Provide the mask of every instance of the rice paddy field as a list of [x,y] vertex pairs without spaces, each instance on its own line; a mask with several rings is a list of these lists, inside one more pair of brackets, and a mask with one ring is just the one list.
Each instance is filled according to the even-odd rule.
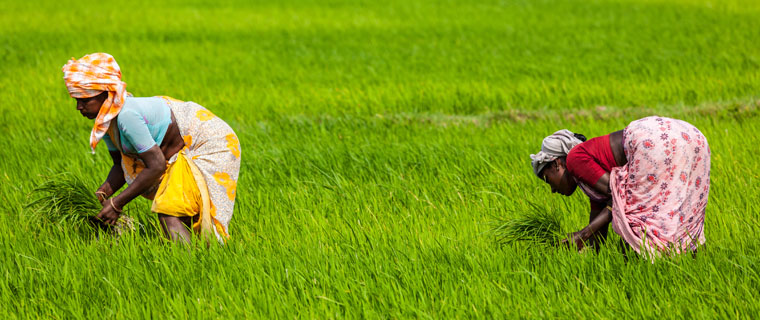
[[[760,160],[760,2],[752,0],[340,1],[106,1],[0,1],[0,318],[617,318],[751,318],[760,313]],[[33,190],[61,173],[78,177],[94,191],[105,178],[112,162],[102,142],[94,156],[87,145],[92,122],[80,116],[65,89],[61,69],[68,59],[94,52],[109,52],[119,61],[128,90],[136,96],[165,95],[202,104],[233,126],[241,141],[242,164],[230,240],[226,246],[185,246],[167,243],[158,236],[149,200],[137,199],[125,208],[145,228],[119,237],[84,235],[67,223],[48,223],[29,208]],[[568,198],[550,192],[549,186],[533,176],[529,159],[546,135],[563,128],[593,137],[619,130],[635,119],[655,114],[687,120],[705,133],[712,150],[711,188],[705,226],[707,243],[697,254],[651,261],[622,255],[614,234],[599,252],[578,252],[527,242],[499,242],[494,230],[502,221],[533,211],[555,212],[565,233],[581,229],[588,220],[588,200],[580,191]]]

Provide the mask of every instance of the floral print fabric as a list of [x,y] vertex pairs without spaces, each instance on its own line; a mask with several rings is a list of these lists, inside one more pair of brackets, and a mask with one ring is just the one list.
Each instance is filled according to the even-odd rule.
[[166,98],[174,115],[184,140],[191,143],[186,146],[185,152],[189,159],[203,174],[210,198],[213,216],[216,224],[221,224],[223,231],[219,231],[219,225],[214,229],[218,238],[221,240],[229,235],[229,223],[232,218],[241,159],[240,154],[240,147],[237,136],[228,124],[203,107],[193,102],[184,102],[174,99]]
[[704,227],[705,212],[710,186],[710,149],[704,135],[695,127],[684,121],[662,117],[648,117],[630,123],[624,130],[623,145],[628,162],[625,166],[613,168],[610,177],[610,184],[613,200],[613,228],[637,253],[642,253],[642,249],[650,254],[657,254],[662,251],[679,253],[684,250],[693,250],[705,242]]
[[[216,236],[221,241],[225,240],[229,233],[228,227],[233,213],[240,163],[240,146],[238,138],[228,124],[203,107],[193,102],[185,102],[167,97],[161,97],[166,100],[176,120],[180,132],[186,145],[183,151],[187,159],[202,172],[211,202],[211,215],[214,219]],[[141,160],[134,155],[122,154],[122,165],[127,183],[132,183],[144,166]],[[144,195],[151,200],[158,188],[157,184]],[[176,154],[169,162],[173,163],[177,158]]]

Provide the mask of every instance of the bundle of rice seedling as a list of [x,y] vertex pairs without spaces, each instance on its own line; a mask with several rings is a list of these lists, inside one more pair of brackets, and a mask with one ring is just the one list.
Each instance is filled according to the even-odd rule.
[[[25,207],[32,209],[32,214],[36,219],[58,225],[77,228],[81,233],[100,229],[108,230],[112,229],[94,218],[100,211],[102,207],[93,193],[94,189],[77,176],[70,174],[64,173],[53,176],[33,190],[30,203]],[[129,216],[122,215],[113,231],[120,234],[125,230],[135,229]]]
[[561,226],[560,217],[558,213],[538,206],[532,203],[528,203],[531,210],[524,212],[516,213],[514,217],[506,218],[508,219],[497,218],[494,228],[492,230],[496,236],[498,243],[503,244],[515,243],[519,241],[542,245],[555,245],[564,237]]

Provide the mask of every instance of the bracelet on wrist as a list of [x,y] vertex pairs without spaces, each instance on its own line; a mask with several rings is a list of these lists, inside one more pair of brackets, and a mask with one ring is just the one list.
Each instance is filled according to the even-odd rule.
[[113,201],[113,198],[110,198],[110,204],[114,211],[116,211],[118,213],[122,213],[123,211],[123,209],[118,209],[115,205]]

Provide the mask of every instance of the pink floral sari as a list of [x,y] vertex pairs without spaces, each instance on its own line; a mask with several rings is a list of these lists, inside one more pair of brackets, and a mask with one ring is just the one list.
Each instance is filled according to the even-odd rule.
[[610,184],[613,200],[612,221],[613,229],[639,254],[643,248],[648,254],[655,255],[661,252],[672,252],[679,253],[685,250],[692,251],[705,242],[703,227],[710,183],[710,149],[704,136],[697,128],[684,121],[661,117],[648,117],[630,123],[624,130],[623,145],[628,162],[625,166],[613,168],[610,177]]

